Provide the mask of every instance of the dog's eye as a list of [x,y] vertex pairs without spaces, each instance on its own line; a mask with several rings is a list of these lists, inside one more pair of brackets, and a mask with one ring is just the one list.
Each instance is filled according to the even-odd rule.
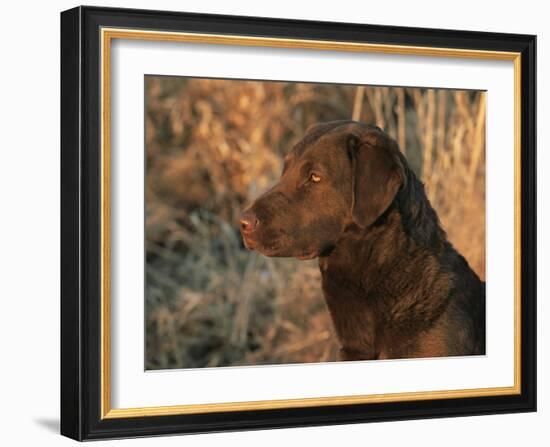
[[321,181],[321,177],[315,173],[311,173],[310,176],[309,180],[312,182],[317,183]]

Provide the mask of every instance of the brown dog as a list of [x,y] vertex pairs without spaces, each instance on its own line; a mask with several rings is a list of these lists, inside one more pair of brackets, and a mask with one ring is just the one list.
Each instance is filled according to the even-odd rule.
[[347,360],[472,355],[485,354],[485,286],[448,241],[421,183],[409,167],[396,142],[379,128],[350,121],[338,121],[313,126],[287,156],[280,182],[256,200],[241,216],[241,231],[246,246],[268,256],[295,257],[301,259],[319,258],[323,290],[341,346],[341,357]]

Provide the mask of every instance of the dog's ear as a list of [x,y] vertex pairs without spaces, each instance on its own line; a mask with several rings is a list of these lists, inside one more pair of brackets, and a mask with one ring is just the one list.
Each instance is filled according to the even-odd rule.
[[[348,155],[351,161],[352,173],[352,197],[351,214],[354,222],[362,228],[366,228],[377,220],[390,206],[403,182],[404,176],[404,170],[395,152],[399,150],[396,143],[389,139],[385,141],[375,138],[361,138],[355,135],[349,135],[347,142]],[[385,147],[386,143],[394,147]]]

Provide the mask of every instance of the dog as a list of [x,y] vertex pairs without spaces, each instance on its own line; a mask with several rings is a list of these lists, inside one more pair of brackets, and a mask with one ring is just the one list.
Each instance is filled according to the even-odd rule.
[[240,230],[246,247],[271,257],[294,257],[302,260],[318,258],[322,279],[322,289],[340,345],[340,360],[364,360],[477,355],[485,355],[485,285],[448,240],[438,218],[425,193],[424,187],[411,169],[395,141],[378,127],[352,121],[335,121],[311,126],[286,157],[280,181],[245,210],[240,218]]

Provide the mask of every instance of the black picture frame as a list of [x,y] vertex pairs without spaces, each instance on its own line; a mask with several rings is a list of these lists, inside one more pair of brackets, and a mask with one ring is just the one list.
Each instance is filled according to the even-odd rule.
[[[61,13],[61,350],[61,434],[74,439],[81,440],[253,429],[290,427],[535,411],[536,407],[536,71],[536,36],[527,35],[292,20],[91,7],[78,7]],[[101,27],[145,29],[181,32],[400,45],[512,52],[521,53],[521,366],[521,393],[512,395],[295,408],[106,419],[101,417],[101,272],[101,249],[100,117],[101,109],[100,73]]]

